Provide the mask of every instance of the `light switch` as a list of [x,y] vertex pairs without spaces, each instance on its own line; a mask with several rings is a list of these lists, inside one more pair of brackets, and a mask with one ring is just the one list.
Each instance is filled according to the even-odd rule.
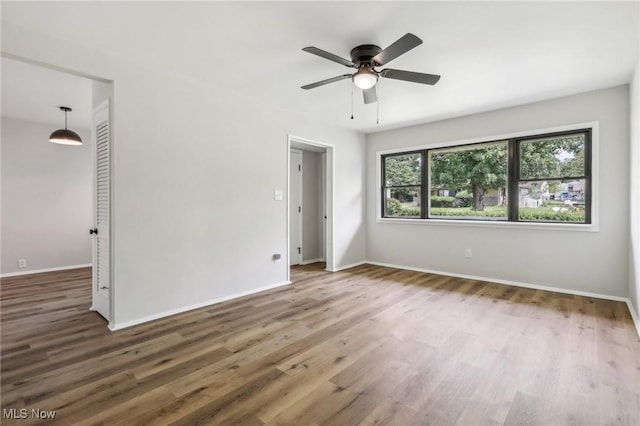
[[282,201],[283,199],[283,191],[281,190],[275,190],[274,193],[274,200],[278,201]]

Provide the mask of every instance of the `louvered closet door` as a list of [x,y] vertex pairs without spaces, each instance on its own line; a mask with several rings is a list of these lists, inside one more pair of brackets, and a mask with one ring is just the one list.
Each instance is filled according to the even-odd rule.
[[98,232],[94,236],[93,300],[93,309],[109,320],[110,313],[110,219],[110,138],[109,105],[107,101],[94,111],[95,168],[95,227]]

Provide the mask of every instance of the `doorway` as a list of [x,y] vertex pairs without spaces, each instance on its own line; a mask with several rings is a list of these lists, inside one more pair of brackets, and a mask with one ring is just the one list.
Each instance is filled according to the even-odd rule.
[[[3,240],[3,266],[3,274],[18,258],[16,275],[90,267],[93,282],[87,291],[91,291],[92,303],[88,308],[98,313],[113,325],[113,295],[109,292],[111,263],[111,229],[105,219],[111,215],[111,204],[96,201],[108,196],[111,173],[108,163],[110,156],[110,132],[104,133],[104,124],[111,115],[107,100],[113,97],[113,83],[44,64],[35,64],[17,57],[2,57],[3,72],[2,77],[3,124],[6,119],[11,133],[3,144],[3,155],[10,142],[21,150],[11,150],[12,162],[21,167],[19,171],[3,170],[3,178],[11,198],[2,197],[18,214],[3,216],[3,227],[20,231],[18,240]],[[69,127],[79,133],[83,143],[75,147],[51,143],[47,139],[47,135],[67,124],[67,115],[60,115],[60,106],[68,107]],[[98,109],[107,117],[100,133],[96,129],[95,113]],[[95,237],[96,228],[100,228],[101,240]],[[98,136],[102,138],[101,147],[96,146]],[[100,244],[101,250],[96,250],[96,244]],[[96,260],[98,251],[103,254]]]
[[323,143],[289,135],[288,148],[288,231],[288,261],[290,266],[307,264],[325,261],[327,270],[333,270],[333,146]]

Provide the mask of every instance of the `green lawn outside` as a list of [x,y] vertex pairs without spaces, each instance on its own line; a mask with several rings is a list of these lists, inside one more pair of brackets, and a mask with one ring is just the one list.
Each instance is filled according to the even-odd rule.
[[[553,207],[560,208],[565,206],[560,203],[550,203],[537,208],[519,208],[519,219],[523,221],[540,221],[559,222],[584,223],[585,219],[584,210],[577,208],[568,208],[568,211],[562,212],[557,212],[553,211]],[[435,207],[431,208],[431,217],[456,217],[506,219],[507,215],[505,206],[487,206],[484,211],[474,211],[469,207],[447,207],[449,208]],[[401,203],[399,209],[396,208],[393,215],[403,217],[420,217],[420,208],[413,203]]]

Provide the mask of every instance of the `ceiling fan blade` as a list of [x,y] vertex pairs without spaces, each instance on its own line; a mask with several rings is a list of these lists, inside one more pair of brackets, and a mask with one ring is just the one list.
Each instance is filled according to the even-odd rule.
[[373,57],[373,61],[379,65],[383,65],[389,62],[421,44],[422,44],[422,40],[413,34],[409,32],[375,56]]
[[392,69],[383,69],[379,74],[381,77],[412,82],[417,83],[423,84],[434,85],[439,81],[440,77],[439,75],[428,74],[422,73],[414,72]]
[[306,86],[301,86],[301,88],[306,90],[314,88],[335,82],[346,79],[351,77],[351,74],[347,74],[343,75],[327,79],[313,83],[305,85]]
[[304,51],[338,63],[345,66],[354,68],[354,64],[351,61],[338,56],[331,53],[315,47],[311,46],[310,47],[306,47],[302,49]]
[[364,102],[366,104],[375,103],[377,100],[377,96],[376,87],[374,84],[374,86],[368,89],[363,90]]

